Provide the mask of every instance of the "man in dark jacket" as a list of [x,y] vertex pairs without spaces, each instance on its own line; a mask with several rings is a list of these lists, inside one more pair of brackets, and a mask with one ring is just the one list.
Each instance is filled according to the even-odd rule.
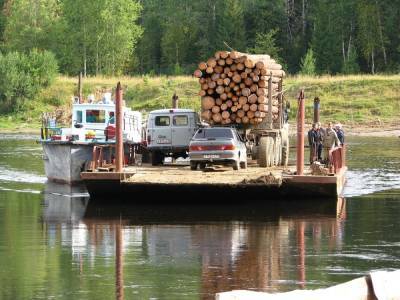
[[310,150],[310,164],[311,164],[315,161],[319,160],[321,155],[320,151],[320,147],[322,140],[322,138],[318,127],[318,123],[314,123],[312,128],[308,133],[308,138]]

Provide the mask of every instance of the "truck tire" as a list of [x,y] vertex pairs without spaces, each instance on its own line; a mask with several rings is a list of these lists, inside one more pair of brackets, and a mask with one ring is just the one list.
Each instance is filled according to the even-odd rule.
[[190,164],[190,169],[193,170],[197,170],[197,165],[199,165],[195,162],[191,161]]
[[152,161],[152,165],[154,166],[161,165],[163,162],[164,158],[164,154],[160,152],[156,151],[151,153]]
[[235,170],[239,170],[240,166],[240,162],[238,161],[234,161],[232,165],[234,171]]
[[200,163],[199,166],[200,170],[204,170],[206,167],[206,163]]
[[289,143],[289,139],[287,136],[286,140],[283,141],[282,146],[282,157],[281,164],[282,166],[286,166],[288,165],[289,157],[289,150],[290,148]]
[[247,169],[247,161],[242,161],[244,162],[240,162],[240,168],[243,169]]
[[273,148],[274,142],[272,137],[268,136],[264,136],[260,138],[260,140],[258,148],[258,163],[260,167],[267,167],[271,166],[271,157],[273,153]]

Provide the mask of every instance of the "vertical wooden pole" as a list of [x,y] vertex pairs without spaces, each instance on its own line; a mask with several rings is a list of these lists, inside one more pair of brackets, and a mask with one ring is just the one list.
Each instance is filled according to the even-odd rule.
[[124,153],[123,152],[123,140],[122,125],[123,119],[122,94],[122,90],[120,82],[119,81],[117,86],[116,93],[116,104],[115,102],[116,110],[115,114],[116,116],[116,172],[122,172],[123,166]]
[[298,102],[298,110],[297,131],[297,165],[296,163],[297,169],[297,175],[303,175],[304,169],[304,131],[305,113],[305,109],[304,90],[301,90],[299,95]]
[[271,74],[268,81],[268,127],[269,129],[273,129],[272,123],[273,125],[272,108],[272,72]]
[[320,101],[319,97],[315,97],[314,100],[314,121],[312,122],[316,123],[320,121]]
[[278,106],[279,105],[278,117],[279,123],[279,128],[282,128],[284,122],[283,117],[283,78],[279,81],[278,86],[278,90],[279,94],[278,96],[279,102]]
[[178,101],[179,97],[175,94],[177,93],[175,92],[172,98],[172,107],[173,109],[177,109],[178,107],[179,99]]
[[78,91],[79,103],[82,103],[83,102],[82,87],[83,83],[82,76],[82,72],[79,73],[78,86]]

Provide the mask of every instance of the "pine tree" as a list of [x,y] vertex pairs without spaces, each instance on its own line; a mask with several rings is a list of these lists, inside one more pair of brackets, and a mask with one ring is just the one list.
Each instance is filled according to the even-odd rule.
[[305,75],[313,76],[316,75],[316,60],[314,57],[314,53],[312,48],[309,48],[305,56],[305,57],[302,58],[301,63],[301,67],[300,74]]
[[254,48],[249,48],[248,51],[255,54],[268,54],[274,59],[280,62],[281,62],[281,59],[279,53],[281,50],[280,48],[276,46],[276,44],[275,37],[278,32],[278,29],[273,29],[266,33],[257,33],[256,35],[255,44]]
[[244,21],[244,17],[243,10],[242,1],[238,0],[224,0],[221,6],[222,13],[220,17],[220,21],[218,25],[218,31],[217,33],[219,46],[222,50],[227,48],[226,44],[235,50],[244,51],[246,47],[246,43]]

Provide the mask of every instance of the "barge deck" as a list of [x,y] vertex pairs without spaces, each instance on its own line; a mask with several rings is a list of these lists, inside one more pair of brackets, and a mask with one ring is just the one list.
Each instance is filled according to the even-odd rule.
[[[300,176],[295,175],[295,166],[286,167],[262,168],[250,164],[246,170],[233,171],[229,168],[221,167],[208,168],[198,171],[192,171],[189,166],[179,165],[170,165],[162,167],[155,167],[147,165],[138,167],[125,167],[122,172],[82,172],[81,176],[86,185],[90,195],[95,198],[103,198],[116,197],[129,199],[135,202],[142,201],[140,195],[161,194],[171,197],[191,199],[198,198],[215,201],[216,197],[224,201],[236,199],[257,199],[261,201],[272,199],[290,198],[295,199],[336,199],[341,196],[345,180],[346,166],[334,174],[326,176],[316,176],[306,173]],[[145,197],[146,201],[150,198]],[[205,197],[207,195],[213,198]]]

